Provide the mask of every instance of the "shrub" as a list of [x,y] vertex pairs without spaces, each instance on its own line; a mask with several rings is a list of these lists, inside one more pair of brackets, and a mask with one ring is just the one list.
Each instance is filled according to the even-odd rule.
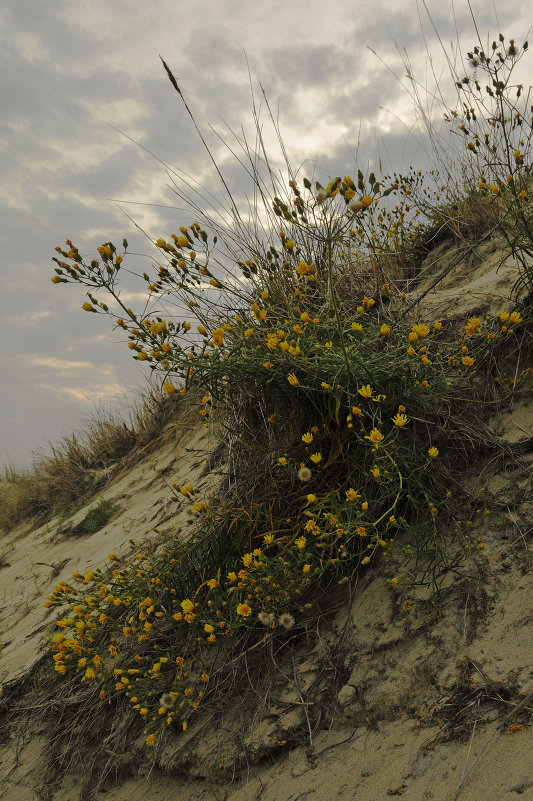
[[[121,251],[110,241],[98,248],[99,257],[87,262],[72,241],[57,249],[54,283],[77,283],[87,288],[86,313],[109,315],[124,332],[133,357],[159,372],[165,395],[199,393],[198,418],[230,442],[229,487],[220,499],[201,497],[190,482],[173,488],[179,503],[189,505],[192,532],[178,532],[150,557],[132,542],[132,559],[119,568],[110,553],[111,568],[74,574],[74,583],[61,582],[45,604],[68,609],[51,641],[56,672],[91,685],[101,699],[125,699],[147,725],[147,744],[153,744],[159,729],[186,728],[191,715],[226,681],[229,665],[267,641],[310,629],[323,613],[333,590],[387,557],[394,568],[391,585],[420,583],[436,591],[443,578],[484,547],[470,532],[469,505],[456,477],[474,453],[490,446],[490,433],[479,412],[488,405],[485,392],[497,349],[511,342],[522,321],[520,310],[511,305],[497,317],[465,320],[461,338],[442,320],[405,319],[406,240],[415,236],[416,210],[407,199],[418,178],[377,181],[374,174],[333,178],[327,186],[296,178],[290,167],[287,188],[278,179],[265,156],[248,153],[257,196],[264,201],[261,231],[231,204],[230,221],[209,233],[197,222],[155,242],[160,266],[146,274],[148,309],[139,316],[121,301],[118,277],[129,252],[126,239]],[[163,298],[188,311],[194,321],[179,321],[163,314]]]

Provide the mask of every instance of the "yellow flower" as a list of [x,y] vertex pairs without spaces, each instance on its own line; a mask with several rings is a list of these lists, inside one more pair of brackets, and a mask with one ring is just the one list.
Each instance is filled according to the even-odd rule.
[[365,436],[366,439],[368,439],[376,445],[377,445],[384,439],[384,435],[376,428],[373,428],[369,435]]
[[56,275],[54,275],[51,279],[52,283],[56,284],[61,282],[61,280],[60,276]]
[[268,362],[263,363],[263,368],[264,366],[267,370],[268,369],[272,367],[272,363],[270,361],[266,361]]
[[215,631],[215,627],[213,625],[209,624],[205,624],[204,627],[204,631],[209,634],[213,633]]
[[305,261],[301,260],[296,267],[296,272],[300,275],[306,275],[310,273],[311,271],[311,267]]
[[439,331],[443,329],[442,323],[437,321],[437,322],[434,323],[434,327],[433,325],[435,331]]
[[265,534],[263,538],[265,543],[267,546],[271,545],[274,541],[274,536],[271,534]]
[[354,489],[352,488],[348,488],[350,489],[346,491],[346,501],[353,501],[360,497],[359,493]]
[[462,363],[466,366],[471,366],[473,365],[475,360],[472,358],[468,356],[463,356],[462,359]]
[[404,426],[409,422],[409,418],[404,414],[403,414],[397,413],[394,418],[392,418],[393,423],[400,428]]
[[475,333],[478,333],[481,327],[481,321],[478,317],[469,318],[468,323],[465,327],[465,331],[467,335],[471,335]]
[[87,302],[86,302],[82,304],[82,309],[89,312],[94,311],[96,311],[95,310],[91,303]]
[[361,202],[363,206],[363,207],[367,208],[368,207],[372,204],[372,199],[369,195],[365,195],[361,198]]
[[369,505],[367,501],[363,501],[361,505],[362,510],[364,511],[368,510],[369,506]]
[[307,495],[307,499],[308,503],[313,503],[317,501],[317,497],[315,494],[311,493]]
[[171,394],[175,392],[176,390],[175,386],[172,383],[168,382],[164,384],[163,388],[165,393],[167,394]]
[[298,386],[299,382],[298,378],[296,377],[294,373],[292,373],[288,375],[287,379],[291,385],[292,386]]
[[321,382],[321,386],[323,389],[328,390],[331,388],[329,383],[325,382]]
[[180,605],[185,613],[189,613],[193,611],[194,609],[194,604],[190,599],[186,599],[180,603]]
[[308,573],[309,573],[311,569],[311,565],[309,564],[305,564],[302,569],[303,573],[307,574]]
[[390,332],[390,327],[384,323],[381,327],[380,330],[380,334],[383,335],[388,335]]
[[[412,334],[416,335],[416,338],[420,337],[424,338],[431,332],[428,326],[424,324],[417,324],[412,327]],[[410,333],[409,338],[412,342],[417,340],[411,340],[411,335]]]
[[416,351],[414,347],[410,346],[407,351],[408,356],[411,357],[415,355]]
[[294,248],[296,243],[294,241],[290,240],[286,240],[284,243],[284,247],[288,250],[290,251]]
[[362,564],[365,565],[370,563],[370,557],[367,556],[362,559]]
[[365,296],[362,301],[363,305],[368,307],[368,308],[372,307],[375,303],[375,301],[373,298],[369,298]]
[[305,548],[306,542],[306,537],[302,536],[295,540],[295,544],[298,548],[303,550]]
[[250,338],[254,333],[254,329],[250,328],[244,331],[244,335],[246,338]]
[[361,537],[365,537],[367,536],[366,532],[366,528],[362,526],[359,526],[357,529],[357,534]]
[[310,432],[306,432],[306,433],[302,435],[302,441],[307,444],[310,444],[313,440],[313,436]]
[[436,458],[439,454],[439,452],[437,448],[433,446],[428,449],[428,455],[432,458]]
[[373,390],[371,386],[369,385],[364,385],[358,389],[358,393],[363,397],[365,398],[369,398],[373,395]]
[[510,322],[514,324],[518,324],[522,322],[523,321],[519,313],[515,311],[513,311],[510,315]]
[[218,586],[218,582],[216,578],[215,580],[214,578],[207,581],[207,586],[211,589],[213,590],[214,589]]
[[283,456],[284,457],[279,457],[278,460],[279,464],[285,466],[289,463],[288,462],[287,458]]
[[311,461],[312,461],[316,464],[318,464],[321,460],[322,458],[321,453],[317,452],[318,453],[311,454],[310,457]]
[[237,606],[236,610],[237,614],[244,617],[248,617],[250,615],[251,611],[251,607],[246,603],[239,603]]
[[351,328],[355,331],[361,331],[364,329],[363,328],[362,324],[356,322],[352,322],[351,324]]
[[498,186],[494,184],[493,183],[490,187],[490,191],[494,194],[499,194],[500,190]]
[[372,469],[370,471],[374,478],[378,479],[380,476],[380,471],[378,466],[376,465],[374,465]]

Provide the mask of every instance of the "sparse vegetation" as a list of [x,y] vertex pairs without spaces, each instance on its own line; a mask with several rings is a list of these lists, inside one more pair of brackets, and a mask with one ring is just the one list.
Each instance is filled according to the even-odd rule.
[[76,527],[73,533],[77,535],[92,534],[100,530],[108,523],[111,517],[119,510],[106,500],[102,498],[96,506],[92,507],[87,513],[83,520]]
[[156,447],[164,431],[166,437],[171,435],[170,429],[178,430],[184,409],[181,398],[164,396],[150,389],[139,400],[133,408],[127,421],[115,415],[98,413],[92,417],[81,431],[65,437],[60,442],[51,445],[49,452],[36,455],[31,468],[19,470],[13,466],[5,467],[0,480],[0,529],[7,530],[26,519],[44,522],[59,514],[71,514],[106,485],[118,470],[126,468],[129,462],[141,453]]

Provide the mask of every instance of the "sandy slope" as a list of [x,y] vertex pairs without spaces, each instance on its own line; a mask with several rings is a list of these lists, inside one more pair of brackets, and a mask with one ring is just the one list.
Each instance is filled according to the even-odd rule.
[[[279,664],[280,671],[267,692],[259,682],[240,707],[229,709],[220,723],[198,722],[174,743],[148,756],[139,743],[131,743],[132,758],[116,781],[97,792],[99,801],[290,801],[378,801],[397,796],[416,801],[452,801],[463,776],[460,801],[504,801],[533,799],[533,679],[533,586],[529,537],[533,515],[533,452],[528,451],[518,463],[483,463],[466,480],[474,493],[483,486],[492,514],[479,523],[487,558],[472,565],[464,579],[451,583],[438,610],[421,602],[408,612],[403,611],[404,591],[390,588],[382,571],[362,578],[353,597],[321,631],[315,646],[299,646]],[[4,681],[29,668],[38,657],[46,627],[54,615],[43,609],[42,600],[58,580],[101,564],[108,552],[127,553],[129,537],[158,543],[153,530],[173,531],[186,526],[184,513],[176,515],[167,484],[189,480],[207,490],[219,477],[203,474],[210,444],[205,428],[191,429],[177,446],[169,446],[144,459],[100,494],[123,509],[103,531],[76,539],[69,532],[86,510],[58,528],[17,529],[4,542],[14,544],[10,567],[2,570],[0,627],[5,645],[0,672]],[[68,774],[60,784],[47,783],[47,746],[43,724],[36,718],[24,729],[7,733],[0,749],[0,797],[8,801],[85,801],[87,776],[82,769]],[[469,265],[462,264],[424,299],[425,314],[432,319],[500,311],[517,271],[511,263],[503,264],[495,244],[487,242]],[[533,402],[521,401],[492,424],[504,441],[516,443],[533,436]],[[451,258],[442,250],[434,253],[423,291]],[[512,718],[507,716],[520,702],[524,708]]]
[[[55,617],[54,611],[45,609],[42,602],[60,580],[70,580],[74,571],[84,572],[102,565],[110,551],[120,556],[129,552],[129,539],[154,547],[158,541],[154,528],[164,534],[187,528],[186,503],[178,514],[169,485],[175,482],[180,486],[190,481],[202,492],[211,490],[216,476],[202,476],[212,444],[207,430],[200,425],[186,432],[178,442],[173,441],[140,461],[137,465],[115,480],[92,501],[70,518],[60,523],[53,521],[36,529],[27,525],[16,529],[2,539],[10,564],[0,572],[0,629],[3,648],[0,664],[0,681],[4,683],[30,668],[37,658],[47,627]],[[101,498],[109,501],[120,510],[103,529],[92,535],[74,535],[72,531]]]

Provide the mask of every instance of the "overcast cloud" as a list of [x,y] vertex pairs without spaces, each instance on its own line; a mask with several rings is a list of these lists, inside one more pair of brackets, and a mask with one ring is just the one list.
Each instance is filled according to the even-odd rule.
[[[387,67],[402,78],[405,72],[398,49],[405,48],[419,78],[429,84],[428,50],[443,90],[452,86],[438,42],[424,8],[414,0],[316,0],[255,3],[244,0],[25,0],[5,0],[0,9],[0,171],[0,240],[2,269],[0,379],[0,458],[23,464],[34,450],[79,426],[99,401],[105,406],[131,401],[148,376],[103,318],[81,312],[82,288],[51,284],[53,248],[68,237],[91,258],[102,241],[129,239],[131,250],[149,255],[150,248],[113,198],[152,236],[169,236],[188,216],[170,207],[180,205],[166,187],[169,182],[164,167],[144,149],[214,187],[215,175],[192,125],[162,69],[159,54],[168,62],[237,195],[243,196],[247,188],[245,177],[229,160],[229,154],[209,130],[210,123],[218,131],[252,129],[248,63],[256,93],[260,80],[274,109],[279,106],[282,133],[294,164],[304,163],[321,180],[353,171],[357,142],[362,166],[373,166],[378,154],[386,161],[385,167],[399,170],[423,158],[422,139],[412,131],[413,111],[409,97]],[[528,0],[509,0],[505,3],[471,0],[480,33],[526,36],[531,23]],[[444,44],[461,39],[463,53],[476,42],[467,0],[426,0]]]

